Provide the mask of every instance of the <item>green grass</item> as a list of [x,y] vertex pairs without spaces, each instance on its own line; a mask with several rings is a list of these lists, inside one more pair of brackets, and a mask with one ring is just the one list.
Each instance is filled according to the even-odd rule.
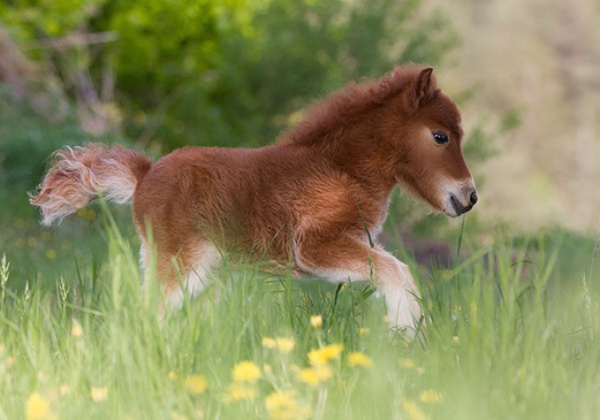
[[[157,318],[158,294],[154,286],[142,295],[135,242],[128,227],[102,226],[97,221],[82,230],[77,217],[50,235],[20,227],[27,235],[21,247],[9,245],[18,235],[5,234],[3,247],[7,252],[0,271],[0,418],[24,418],[26,411],[61,418],[268,418],[267,400],[274,404],[273,392],[289,392],[279,400],[289,408],[273,415],[334,419],[443,418],[452,419],[563,418],[594,419],[600,415],[600,358],[599,267],[594,268],[598,244],[592,239],[552,230],[533,238],[511,239],[498,234],[485,248],[469,235],[459,236],[469,257],[452,270],[425,271],[417,267],[429,324],[420,339],[409,342],[387,330],[383,300],[374,295],[371,285],[353,284],[340,288],[318,281],[302,282],[263,273],[259,265],[233,267],[226,264],[218,271],[214,285],[196,300],[187,299],[182,311],[168,312],[162,322]],[[314,387],[300,381],[298,372],[311,366],[306,356],[311,350],[334,344],[344,345],[342,354],[328,362],[330,378]],[[241,361],[251,361],[260,368],[260,379],[236,385],[254,394],[252,399],[231,402],[232,370]],[[263,347],[263,338],[290,337],[296,345],[289,353]],[[351,352],[360,352],[372,359],[372,366],[352,367],[348,364]],[[87,240],[79,237],[68,251],[59,247],[68,234],[79,235],[87,230]],[[190,388],[190,382],[202,380],[208,387],[199,393]],[[323,327],[310,326],[311,315],[322,315]],[[56,257],[48,258],[48,249],[56,249]]]

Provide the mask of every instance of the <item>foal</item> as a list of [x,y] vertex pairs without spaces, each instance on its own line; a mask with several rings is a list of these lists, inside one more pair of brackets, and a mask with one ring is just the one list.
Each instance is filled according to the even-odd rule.
[[431,68],[399,67],[378,81],[351,84],[313,106],[299,126],[282,135],[277,144],[257,149],[242,149],[187,147],[173,152],[153,164],[145,154],[120,147],[95,144],[55,151],[55,160],[30,203],[40,207],[47,226],[85,206],[100,195],[119,204],[133,200],[134,222],[141,240],[141,266],[146,268],[150,257],[147,226],[151,228],[157,255],[157,276],[169,305],[177,307],[183,303],[183,287],[193,294],[199,292],[207,285],[209,271],[221,260],[223,251],[240,253],[250,257],[268,259],[291,268],[296,274],[318,276],[335,283],[373,280],[378,290],[385,296],[391,327],[414,328],[421,316],[417,289],[408,267],[375,242],[385,220],[392,190],[398,184],[440,211],[454,217],[469,211],[477,201],[477,192],[461,151],[462,132],[460,115],[454,103],[438,89]]

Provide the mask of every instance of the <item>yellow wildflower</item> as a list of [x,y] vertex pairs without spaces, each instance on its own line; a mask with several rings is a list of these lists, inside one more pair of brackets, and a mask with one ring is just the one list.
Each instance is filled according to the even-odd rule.
[[367,327],[360,327],[358,333],[359,331],[359,335],[362,336],[368,334],[370,331],[371,330]]
[[42,397],[39,393],[35,392],[36,393],[31,394],[27,400],[26,405],[25,412],[27,420],[42,420],[51,419],[55,417],[51,410],[49,401]]
[[198,374],[194,374],[187,377],[185,381],[185,387],[189,393],[198,395],[203,393],[207,389],[208,385],[206,380],[204,376]]
[[402,404],[402,409],[406,414],[409,420],[424,420],[427,418],[422,410],[418,406],[418,405],[411,401],[406,400]]
[[241,383],[232,383],[229,387],[228,393],[225,397],[225,402],[232,402],[246,400],[251,400],[257,398],[257,390],[251,386],[247,384]]
[[423,403],[427,403],[434,404],[443,402],[443,395],[438,392],[432,389],[427,389],[429,390],[425,390],[420,393],[420,399]]
[[186,415],[178,413],[179,412],[172,411],[170,414],[170,420],[189,420],[189,419]]
[[319,365],[313,366],[313,368],[320,382],[324,382],[328,380],[332,375],[332,371],[331,369],[328,365],[323,364]]
[[298,403],[294,398],[294,391],[276,391],[267,396],[265,402],[266,408],[270,418],[274,420],[291,420],[308,418],[310,415],[310,409],[306,406]]
[[409,369],[415,368],[416,364],[415,363],[412,359],[406,358],[400,360],[400,365],[402,368]]
[[38,241],[35,237],[31,236],[27,238],[27,245],[31,248],[36,248],[38,245]]
[[178,377],[179,377],[177,373],[173,371],[169,371],[167,375],[167,377],[170,381],[174,381],[178,379]]
[[264,337],[262,340],[262,346],[267,349],[276,349],[283,353],[289,353],[294,348],[296,344],[294,340],[290,338],[282,337],[275,338]]
[[90,394],[93,401],[97,403],[102,402],[107,400],[108,396],[108,388],[104,387],[92,387],[90,391]]
[[314,387],[318,386],[319,382],[319,378],[317,374],[314,369],[310,368],[305,368],[298,372],[297,377],[299,381],[307,384],[313,387]]
[[74,338],[79,339],[83,337],[83,329],[80,324],[77,320],[73,319],[72,323],[71,334]]
[[333,344],[317,349],[311,350],[308,354],[308,358],[311,364],[316,365],[327,363],[330,360],[338,358],[342,352],[343,346],[339,344]]
[[46,257],[51,260],[56,258],[57,254],[55,250],[53,249],[48,249],[46,252]]
[[276,347],[280,352],[285,353],[289,353],[294,348],[296,343],[293,339],[283,337],[279,337],[275,339],[276,343]]
[[319,328],[322,327],[323,323],[323,319],[321,315],[313,315],[315,316],[311,316],[310,321],[311,325],[315,328]]
[[232,377],[234,382],[254,382],[259,379],[262,375],[260,368],[254,362],[250,361],[242,361],[234,366],[232,370]]
[[272,349],[276,348],[277,344],[275,339],[267,337],[264,337],[262,340],[262,345],[263,347],[268,349]]
[[373,362],[371,358],[363,353],[359,352],[353,352],[348,355],[348,362],[349,366],[353,367],[360,366],[364,367],[368,367],[372,366]]
[[321,383],[327,381],[331,377],[332,373],[331,368],[326,365],[318,365],[311,368],[307,368],[297,371],[297,379],[301,382],[308,384],[309,386],[316,387]]

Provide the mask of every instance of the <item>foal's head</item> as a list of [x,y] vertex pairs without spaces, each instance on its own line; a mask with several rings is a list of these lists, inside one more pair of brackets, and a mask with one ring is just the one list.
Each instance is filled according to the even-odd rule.
[[[460,114],[455,104],[437,88],[432,69],[400,68],[389,76],[393,80],[402,79],[404,87],[388,101],[386,108],[387,112],[382,127],[384,140],[390,143],[396,152],[395,176],[398,183],[426,201],[434,208],[454,217],[469,211],[478,200],[477,190],[470,172],[465,163],[461,148],[463,133]],[[391,83],[384,79],[379,83]]]

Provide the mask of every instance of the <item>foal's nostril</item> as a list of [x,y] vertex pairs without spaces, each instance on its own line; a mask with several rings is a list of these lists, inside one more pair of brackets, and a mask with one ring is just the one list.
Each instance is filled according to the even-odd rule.
[[473,191],[470,197],[470,202],[471,206],[473,206],[477,203],[478,199],[478,196],[477,191]]

